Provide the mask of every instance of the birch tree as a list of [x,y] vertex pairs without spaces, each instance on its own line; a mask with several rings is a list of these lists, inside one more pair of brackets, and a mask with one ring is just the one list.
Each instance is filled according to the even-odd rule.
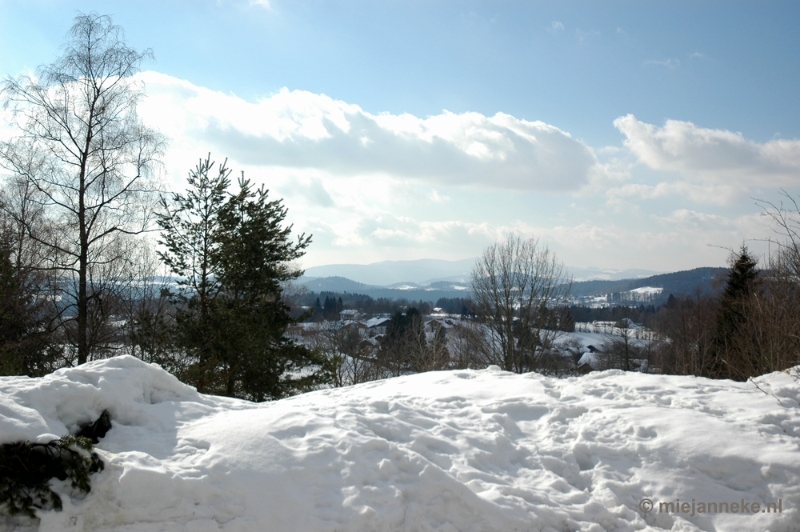
[[54,262],[52,269],[58,273],[64,329],[78,364],[100,355],[107,338],[95,333],[107,327],[112,317],[109,311],[110,295],[118,273],[127,260],[130,243],[125,239],[148,229],[150,211],[153,203],[151,176],[165,145],[161,135],[145,126],[137,115],[137,107],[144,90],[131,79],[144,60],[151,56],[151,51],[137,51],[126,44],[122,29],[114,25],[109,17],[91,13],[76,17],[60,57],[52,64],[41,66],[35,74],[6,79],[2,86],[4,105],[11,110],[18,136],[0,145],[0,164],[14,175],[23,177],[37,192],[32,196],[59,230],[48,235],[28,230],[28,236],[47,249]]

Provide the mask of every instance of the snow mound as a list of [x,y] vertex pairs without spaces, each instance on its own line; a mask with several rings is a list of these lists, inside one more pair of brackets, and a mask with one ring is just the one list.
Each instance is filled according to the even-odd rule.
[[[0,378],[0,442],[60,436],[109,409],[114,426],[97,447],[107,469],[93,477],[93,489],[82,501],[63,490],[64,511],[40,513],[39,531],[211,532],[222,531],[427,531],[708,530],[796,530],[800,515],[800,387],[796,373],[774,373],[747,383],[607,371],[578,378],[554,379],[534,374],[516,375],[498,370],[435,372],[310,393],[278,402],[257,404],[199,394],[159,368],[125,356],[60,371],[42,379]],[[718,513],[659,511],[658,503],[677,501],[780,504],[781,512]],[[654,501],[655,509],[645,514],[640,504],[644,498]]]

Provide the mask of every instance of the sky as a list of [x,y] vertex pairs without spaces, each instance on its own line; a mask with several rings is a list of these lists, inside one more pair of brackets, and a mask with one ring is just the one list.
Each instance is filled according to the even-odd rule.
[[800,1],[486,1],[158,0],[119,1],[0,0],[0,75],[15,77],[55,60],[75,15],[94,11],[110,15],[124,30],[129,46],[155,54],[138,75],[146,94],[138,108],[141,119],[170,138],[161,178],[166,189],[182,191],[188,171],[207,155],[269,188],[272,196],[283,200],[295,232],[314,235],[301,266],[431,258],[454,260],[479,256],[487,246],[511,233],[537,237],[568,266],[671,271],[725,264],[730,252],[745,243],[761,257],[771,248],[764,240],[777,237],[759,199],[776,204],[800,193]]

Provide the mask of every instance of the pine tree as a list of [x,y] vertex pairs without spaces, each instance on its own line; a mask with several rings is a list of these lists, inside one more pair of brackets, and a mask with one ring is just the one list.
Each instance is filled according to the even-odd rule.
[[282,299],[283,283],[298,278],[303,272],[292,267],[291,262],[299,259],[310,242],[311,236],[300,235],[295,242],[290,240],[291,226],[282,226],[288,211],[279,200],[270,201],[266,188],[253,189],[249,181],[243,178],[239,182],[239,192],[228,200],[219,213],[218,247],[214,250],[213,257],[223,297],[218,298],[215,311],[222,321],[218,338],[221,368],[225,376],[225,394],[259,400],[283,397],[309,389],[327,380],[327,375],[322,369],[324,361],[315,353],[287,338],[285,332],[288,326],[296,321],[289,316],[289,308]]
[[706,376],[714,378],[732,378],[745,379],[750,375],[744,376],[740,371],[744,354],[740,352],[742,344],[739,334],[741,326],[748,317],[748,298],[757,292],[757,261],[749,252],[748,248],[743,245],[733,261],[727,282],[719,303],[716,322],[716,330],[713,341],[711,364]]
[[241,177],[237,194],[228,194],[230,172],[223,162],[216,178],[208,178],[213,165],[209,158],[201,162],[190,177],[187,195],[173,195],[174,210],[167,209],[158,222],[165,233],[161,242],[167,250],[161,256],[173,273],[181,277],[182,289],[176,299],[182,304],[176,320],[178,344],[195,363],[187,378],[203,391],[259,401],[286,396],[306,390],[327,380],[328,375],[320,356],[302,346],[285,337],[286,327],[295,322],[282,298],[284,283],[300,276],[302,271],[292,268],[291,262],[299,259],[310,242],[310,236],[300,235],[294,243],[290,238],[292,226],[282,226],[288,212],[279,199],[270,201],[265,187],[254,190],[250,182]]
[[33,273],[12,263],[9,244],[4,234],[0,234],[0,375],[25,375],[33,377],[46,375],[57,368],[59,357],[59,353],[52,336],[52,317],[44,299],[40,298]]
[[221,290],[215,275],[212,252],[217,245],[216,238],[219,212],[227,198],[227,190],[230,185],[230,171],[226,166],[226,162],[219,166],[216,176],[210,174],[215,164],[209,157],[202,159],[188,177],[188,188],[185,195],[174,193],[169,199],[161,197],[161,210],[157,222],[162,231],[159,243],[166,249],[158,253],[160,259],[178,279],[179,291],[173,295],[179,308],[176,317],[176,341],[180,349],[184,350],[192,362],[187,375],[181,376],[191,382],[202,392],[209,391],[210,375],[217,363],[212,352],[209,324],[211,304]]

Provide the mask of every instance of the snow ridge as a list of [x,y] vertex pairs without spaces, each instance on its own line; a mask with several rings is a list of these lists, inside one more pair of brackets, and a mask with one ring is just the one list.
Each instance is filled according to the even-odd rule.
[[[649,527],[671,530],[796,530],[800,500],[800,385],[795,371],[767,375],[748,383],[609,371],[560,380],[535,374],[517,375],[498,370],[434,372],[311,393],[281,401],[261,404],[202,395],[159,368],[130,357],[119,357],[59,371],[41,379],[0,377],[0,442],[57,437],[109,409],[114,427],[96,448],[108,467],[93,478],[93,490],[81,501],[62,486],[63,512],[41,512],[40,531],[210,532],[223,531],[374,531],[641,530]],[[759,502],[762,506],[781,499],[782,513],[725,514],[643,513],[638,505],[644,497],[657,501]]]

